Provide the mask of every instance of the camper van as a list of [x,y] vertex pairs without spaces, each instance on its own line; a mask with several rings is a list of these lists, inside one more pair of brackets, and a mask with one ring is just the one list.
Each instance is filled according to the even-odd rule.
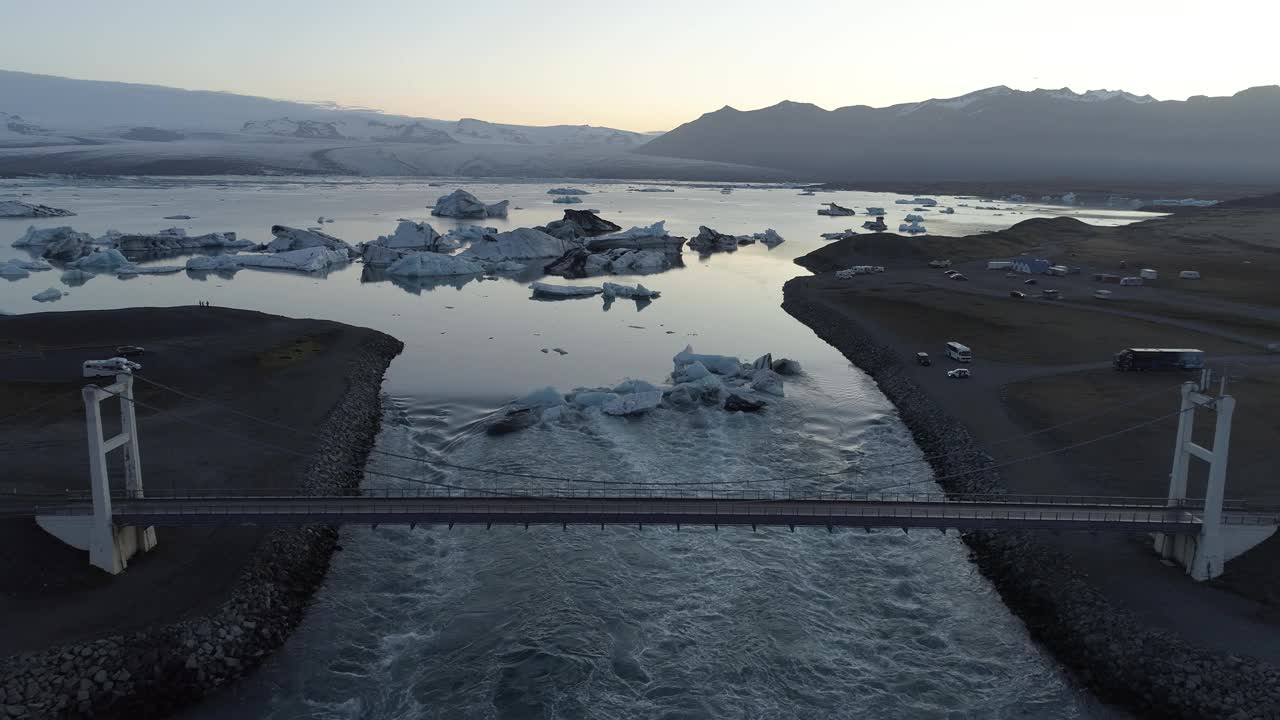
[[954,341],[946,342],[946,355],[957,362],[970,362],[972,358],[972,354],[970,348],[964,345]]

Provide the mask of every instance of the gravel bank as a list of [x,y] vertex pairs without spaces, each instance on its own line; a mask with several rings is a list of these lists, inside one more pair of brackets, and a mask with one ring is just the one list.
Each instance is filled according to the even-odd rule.
[[[1007,605],[1021,617],[1033,636],[1100,697],[1148,718],[1280,718],[1280,669],[1251,658],[1219,655],[1189,644],[1174,634],[1148,627],[1101,595],[1082,574],[1072,569],[1066,559],[1028,533],[965,533],[975,563],[1000,592]],[[946,413],[904,373],[899,356],[860,327],[854,318],[817,300],[802,276],[786,283],[783,308],[873,377],[894,406],[926,456],[947,455],[930,461],[937,477],[968,473],[941,483],[948,492],[1004,493],[994,461],[978,448],[966,428]]]
[[[336,527],[313,526],[272,531],[249,562],[226,601],[207,614],[144,630],[7,658],[0,667],[0,717],[19,718],[150,718],[168,715],[247,674],[280,646],[301,620],[312,594],[322,584],[338,535]],[[396,339],[380,334],[372,334],[356,352],[345,373],[346,392],[320,429],[317,456],[300,484],[305,491],[318,494],[359,486],[362,468],[377,436],[382,412],[380,390],[385,369],[404,346]]]

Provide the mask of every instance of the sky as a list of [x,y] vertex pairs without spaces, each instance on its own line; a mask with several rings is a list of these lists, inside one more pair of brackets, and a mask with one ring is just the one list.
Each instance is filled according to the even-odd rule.
[[594,1],[288,0],[131,0],[122,3],[97,0],[0,0],[8,32],[0,32],[0,69],[91,79],[133,82],[375,108],[392,113],[451,120],[463,117],[522,124],[593,124],[640,131],[667,130],[725,105],[750,110],[790,99],[830,108],[861,104],[878,106],[960,95],[983,87],[1121,89],[1165,99],[1232,94],[1247,87],[1280,83],[1280,56],[1273,36],[1280,8],[1268,2],[1204,2],[1129,0],[1050,2],[937,1],[697,0]]

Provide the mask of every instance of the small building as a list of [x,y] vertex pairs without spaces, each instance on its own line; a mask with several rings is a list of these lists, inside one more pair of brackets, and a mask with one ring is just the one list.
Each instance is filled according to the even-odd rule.
[[1157,270],[1148,268],[1146,269],[1140,269],[1139,275],[1142,279],[1147,280],[1158,280],[1158,274]]
[[1099,282],[1111,284],[1117,284],[1120,282],[1121,276],[1107,273],[1095,273],[1093,276],[1093,280]]
[[1111,299],[1113,294],[1112,291],[1103,289],[1098,289],[1093,292],[1093,298],[1106,300]]
[[1184,270],[1179,273],[1179,279],[1199,279],[1202,277],[1198,271],[1190,270]]
[[1012,268],[1013,262],[1009,261],[988,261],[987,266],[987,270],[1007,270]]
[[948,259],[936,259],[931,261],[927,264],[932,268],[947,268],[951,267],[952,262]]
[[1047,272],[1052,263],[1045,259],[1033,259],[1021,258],[1012,262],[1012,268],[1015,272],[1039,275]]

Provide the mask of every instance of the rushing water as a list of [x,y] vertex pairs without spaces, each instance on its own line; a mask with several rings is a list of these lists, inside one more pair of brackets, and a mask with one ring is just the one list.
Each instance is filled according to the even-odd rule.
[[[192,717],[352,718],[949,717],[1101,717],[1109,713],[1070,685],[966,559],[966,549],[954,535],[692,528],[387,529],[347,528],[327,581],[299,632],[248,682],[192,713]],[[816,203],[887,207],[890,225],[910,209],[886,194],[836,193],[805,197],[783,188],[719,189],[677,185],[675,193],[631,193],[625,184],[588,183],[583,205],[625,227],[666,219],[672,232],[690,237],[701,223],[732,234],[777,229],[788,241],[772,251],[758,245],[704,259],[686,253],[686,267],[639,279],[664,295],[645,307],[630,301],[531,301],[526,278],[399,285],[366,277],[358,263],[322,277],[246,270],[233,277],[96,277],[53,305],[38,305],[30,295],[59,283],[56,270],[0,284],[0,311],[21,312],[209,302],[294,316],[326,318],[381,329],[406,341],[384,384],[389,399],[379,448],[406,455],[577,479],[689,483],[758,481],[757,489],[870,489],[929,477],[926,464],[807,480],[772,479],[919,458],[919,452],[874,383],[780,309],[782,283],[802,271],[790,261],[822,244],[818,233],[858,226],[864,218],[819,218]],[[310,227],[320,215],[336,219],[325,231],[354,243],[392,231],[397,217],[425,218],[433,197],[448,191],[418,181],[214,178],[82,182],[0,181],[0,199],[31,192],[28,200],[73,209],[78,217],[35,221],[42,226],[67,224],[86,232],[158,230],[178,223],[193,233],[228,230],[265,241],[270,224]],[[485,436],[478,422],[502,404],[539,387],[611,386],[631,376],[661,383],[686,342],[703,352],[755,357],[766,352],[799,360],[806,369],[762,415],[662,409],[635,420],[572,412],[556,423],[501,437]],[[482,200],[512,199],[511,218],[485,222],[500,228],[538,225],[561,216],[542,183],[468,185]],[[932,233],[967,234],[1062,210],[1024,206],[1000,214],[966,208],[925,220]],[[431,470],[419,463],[374,455],[370,470],[471,486],[511,487],[511,479]],[[28,222],[0,220],[0,249],[22,234]],[[1136,214],[1085,212],[1094,223],[1129,223]]]

